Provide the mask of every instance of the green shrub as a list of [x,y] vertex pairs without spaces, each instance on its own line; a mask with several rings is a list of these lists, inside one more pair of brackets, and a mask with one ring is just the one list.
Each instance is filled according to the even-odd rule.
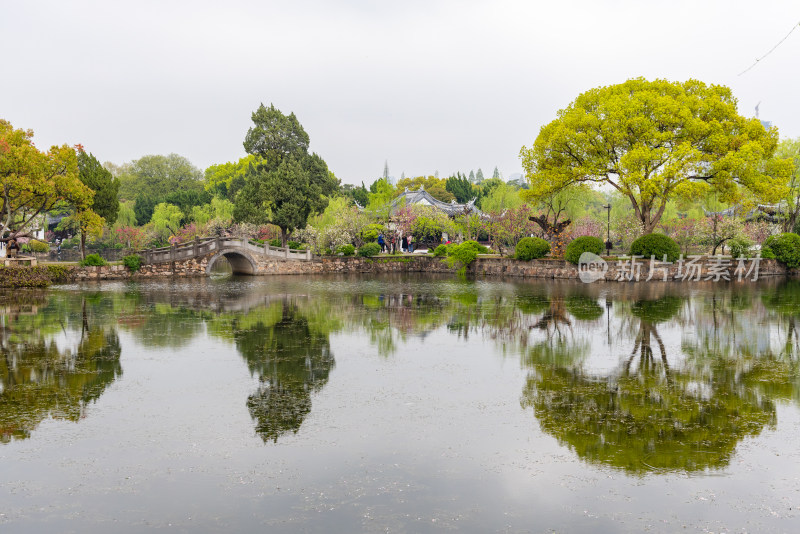
[[128,268],[132,272],[136,272],[140,269],[141,265],[142,259],[139,255],[134,254],[132,255],[125,256],[122,260],[123,265]]
[[542,258],[550,252],[550,245],[546,240],[536,237],[525,237],[518,242],[515,249],[515,258],[520,260],[529,261],[535,259]]
[[728,241],[727,243],[730,253],[733,258],[748,258],[752,257],[751,248],[753,243],[744,238],[735,238]]
[[462,243],[464,245],[474,249],[477,254],[489,254],[491,251],[485,246],[480,244],[474,240],[469,240]]
[[763,245],[760,252],[760,257],[764,259],[776,259],[776,255],[775,254],[769,246]]
[[303,248],[303,244],[297,241],[287,241],[287,246],[289,249],[296,250],[302,250]]
[[376,223],[366,225],[362,230],[360,235],[365,243],[369,242],[373,242],[377,241],[379,234],[384,231],[384,226]]
[[448,250],[447,262],[449,267],[453,268],[456,264],[460,265],[458,272],[459,276],[465,274],[467,267],[476,259],[478,254],[477,249],[471,242],[466,242],[461,244],[453,246]]
[[602,239],[592,236],[582,236],[575,239],[568,244],[565,250],[565,259],[574,264],[578,264],[581,255],[585,252],[590,252],[599,255],[603,252],[605,247]]
[[277,238],[273,238],[268,241],[269,245],[273,247],[282,247],[282,243],[281,239]]
[[71,280],[75,269],[73,266],[53,265],[40,266],[33,267],[6,267],[0,266],[0,287],[46,287],[54,283],[67,282]]
[[80,261],[79,265],[83,267],[88,266],[104,266],[109,265],[107,261],[97,254],[91,254],[86,256],[86,258]]
[[452,245],[444,244],[440,244],[434,249],[433,256],[436,257],[440,257],[449,255],[448,252]]
[[46,266],[51,282],[56,283],[63,283],[71,281],[75,271],[75,267],[68,265],[60,265],[50,264]]
[[47,253],[50,249],[49,244],[41,241],[35,240],[31,240],[28,244],[29,250],[36,253]]
[[362,257],[370,257],[378,255],[381,250],[381,246],[374,242],[370,242],[363,245],[358,249],[358,255]]
[[676,241],[666,235],[657,233],[653,233],[644,235],[638,238],[631,244],[630,255],[635,256],[641,256],[648,259],[652,257],[660,261],[666,255],[666,261],[673,262],[677,260],[681,253],[680,248]]
[[351,256],[355,254],[355,246],[351,244],[345,244],[339,246],[336,250],[337,254],[341,254],[345,256]]
[[[765,240],[763,248],[769,250],[774,253],[775,258],[790,268],[795,268],[800,267],[800,235],[792,233],[785,233],[774,236],[771,236]],[[762,250],[762,257],[765,257]]]

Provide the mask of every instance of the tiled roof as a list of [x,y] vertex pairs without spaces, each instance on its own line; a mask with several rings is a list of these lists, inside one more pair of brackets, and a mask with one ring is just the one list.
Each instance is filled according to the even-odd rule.
[[400,207],[406,205],[428,205],[445,212],[450,216],[454,216],[466,213],[475,213],[480,214],[480,212],[474,204],[476,199],[473,199],[469,202],[465,204],[459,204],[454,201],[449,203],[441,201],[435,198],[422,187],[414,192],[407,189],[392,201],[390,208],[390,214],[394,212]]

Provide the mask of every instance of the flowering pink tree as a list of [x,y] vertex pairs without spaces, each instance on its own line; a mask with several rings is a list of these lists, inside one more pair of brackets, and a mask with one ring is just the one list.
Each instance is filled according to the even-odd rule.
[[259,226],[256,232],[256,239],[263,241],[268,241],[275,238],[280,238],[281,234],[280,232],[280,228],[274,225],[268,224]]
[[532,213],[531,207],[527,204],[523,204],[516,208],[507,209],[500,213],[489,213],[486,226],[494,247],[500,254],[513,248],[520,239],[529,235],[534,232],[535,223],[530,220]]
[[395,226],[395,232],[398,238],[405,235],[407,236],[411,233],[414,222],[418,216],[418,211],[412,206],[403,206],[392,214],[391,219]]
[[711,249],[711,254],[715,255],[720,247],[724,248],[726,242],[732,239],[745,237],[744,232],[744,224],[742,220],[737,217],[728,217],[717,214],[704,218],[698,228],[701,242]]
[[200,233],[196,224],[193,222],[179,228],[175,233],[175,234],[169,237],[169,244],[177,244],[187,242],[192,240],[196,237],[199,237]]
[[694,218],[686,218],[684,219],[678,219],[661,224],[661,230],[668,236],[675,240],[684,254],[689,254],[690,250],[699,246],[702,244],[702,232],[700,228],[702,221]]
[[127,226],[116,229],[116,237],[120,242],[125,244],[127,248],[134,250],[140,250],[145,248],[148,243],[152,240],[152,236],[150,235],[141,228],[130,226]]
[[644,234],[644,227],[641,221],[632,214],[616,219],[612,219],[612,231],[611,229],[612,241],[616,237],[621,243],[623,250],[627,251],[630,247],[634,240]]
[[606,237],[606,225],[595,219],[590,216],[586,215],[572,222],[571,226],[569,227],[568,232],[571,238],[575,238],[583,236],[589,236],[601,238]]
[[745,223],[743,231],[746,237],[756,244],[761,244],[771,235],[780,233],[781,229],[780,225],[770,223],[766,221],[751,221]]

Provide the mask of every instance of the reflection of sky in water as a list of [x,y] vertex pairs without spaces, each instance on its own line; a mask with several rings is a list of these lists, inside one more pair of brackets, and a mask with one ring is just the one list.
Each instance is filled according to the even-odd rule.
[[[47,520],[94,532],[111,519],[133,531],[143,524],[199,529],[253,530],[266,525],[280,530],[337,531],[493,531],[506,524],[508,530],[629,531],[695,529],[734,530],[747,524],[785,532],[796,518],[800,458],[794,444],[799,436],[797,352],[786,345],[794,315],[792,304],[782,297],[794,287],[763,284],[743,295],[710,285],[591,285],[545,282],[466,282],[443,278],[387,277],[378,279],[277,277],[93,286],[85,308],[90,327],[120,336],[122,374],[109,381],[79,421],[43,419],[27,438],[0,444],[6,468],[0,488],[8,497],[0,521],[35,532]],[[17,331],[38,332],[65,352],[81,343],[82,291],[72,287],[51,292],[42,316],[1,317]],[[687,426],[696,410],[708,424],[675,429],[673,420]],[[651,419],[638,409],[652,403]],[[643,358],[641,335],[650,353]]]

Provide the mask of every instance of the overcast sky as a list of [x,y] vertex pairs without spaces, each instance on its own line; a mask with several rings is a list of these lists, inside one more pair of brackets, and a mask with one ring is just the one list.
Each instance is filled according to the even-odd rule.
[[496,165],[505,177],[520,171],[519,149],[532,144],[541,128],[582,91],[640,76],[681,81],[691,78],[732,87],[742,115],[753,116],[760,101],[760,118],[774,122],[783,137],[800,137],[800,28],[746,74],[738,75],[785,37],[800,20],[799,0],[738,2],[729,0],[651,1],[644,0],[458,1],[179,1],[0,1],[0,18],[3,51],[0,66],[0,115],[17,127],[34,130],[37,146],[81,143],[100,160],[121,163],[149,154],[181,153],[200,168],[245,156],[242,144],[253,111],[262,103],[296,115],[311,138],[311,147],[345,183],[370,183],[383,172],[384,160],[395,177],[482,169],[488,177]]

